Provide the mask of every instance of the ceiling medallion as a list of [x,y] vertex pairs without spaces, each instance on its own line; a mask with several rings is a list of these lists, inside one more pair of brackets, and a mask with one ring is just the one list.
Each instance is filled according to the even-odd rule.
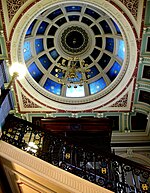
[[66,50],[65,51],[73,54],[77,54],[80,53],[85,50],[88,44],[88,40],[89,40],[88,36],[85,30],[80,27],[76,26],[72,26],[68,28],[62,33],[61,39],[61,43],[62,47]]

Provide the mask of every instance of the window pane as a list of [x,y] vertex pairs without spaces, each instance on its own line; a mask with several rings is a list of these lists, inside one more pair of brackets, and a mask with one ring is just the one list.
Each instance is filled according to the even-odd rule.
[[84,97],[85,96],[84,87],[85,86],[77,86],[77,88],[74,88],[73,84],[70,88],[67,87],[66,93],[66,97]]

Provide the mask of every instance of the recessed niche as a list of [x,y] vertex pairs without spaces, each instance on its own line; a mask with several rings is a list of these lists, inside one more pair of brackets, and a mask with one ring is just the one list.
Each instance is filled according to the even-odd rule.
[[142,102],[146,103],[150,105],[150,92],[144,91],[141,90],[139,96],[139,101]]
[[147,37],[147,43],[146,52],[150,52],[150,37]]
[[144,131],[146,129],[147,121],[147,115],[140,113],[136,113],[136,115],[132,116],[131,117],[131,130],[136,131],[140,131],[140,130]]
[[142,78],[149,79],[150,79],[150,66],[144,66],[143,74]]

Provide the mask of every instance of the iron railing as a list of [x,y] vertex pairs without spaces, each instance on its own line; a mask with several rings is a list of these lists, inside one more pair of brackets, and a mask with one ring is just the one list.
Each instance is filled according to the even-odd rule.
[[98,152],[100,151],[95,150],[88,145],[80,146],[80,143],[71,138],[59,136],[49,131],[45,131],[38,126],[34,125],[31,123],[11,115],[6,118],[6,121],[2,129],[2,140],[3,140],[45,161],[63,169],[89,181],[108,189],[113,191],[116,193],[150,193],[150,169],[144,166],[126,159],[120,157],[112,153]]

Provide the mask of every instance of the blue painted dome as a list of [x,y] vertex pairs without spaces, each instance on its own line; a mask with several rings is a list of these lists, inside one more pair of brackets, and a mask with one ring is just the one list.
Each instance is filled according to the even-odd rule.
[[[96,94],[111,86],[112,82],[114,82],[121,71],[125,57],[125,42],[119,25],[108,15],[105,12],[90,5],[73,3],[75,4],[70,5],[66,3],[67,4],[58,5],[52,8],[47,9],[35,18],[30,24],[26,32],[24,40],[24,46],[23,50],[24,60],[30,74],[36,83],[37,83],[48,92],[57,96],[74,98],[85,97]],[[69,57],[78,57],[80,61],[84,61],[86,65],[80,65],[81,70],[78,73],[78,78],[74,79],[74,83],[70,86],[70,81],[67,77],[67,65],[62,65],[63,61],[67,61]],[[83,83],[81,86],[78,80],[82,76],[84,79]],[[65,83],[59,80],[65,77],[66,79]]]

